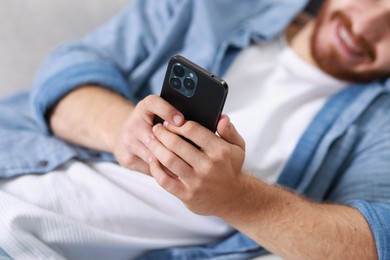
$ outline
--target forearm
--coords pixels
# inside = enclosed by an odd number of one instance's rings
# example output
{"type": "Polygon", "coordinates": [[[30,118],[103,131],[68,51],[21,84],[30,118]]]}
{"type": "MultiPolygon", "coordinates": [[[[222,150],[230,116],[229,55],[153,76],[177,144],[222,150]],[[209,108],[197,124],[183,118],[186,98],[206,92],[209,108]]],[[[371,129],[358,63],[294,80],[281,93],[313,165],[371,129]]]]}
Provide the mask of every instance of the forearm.
{"type": "Polygon", "coordinates": [[[377,259],[375,243],[369,226],[364,218],[357,210],[344,206],[315,203],[302,198],[281,188],[268,185],[252,177],[244,176],[245,187],[242,191],[241,198],[237,199],[237,203],[227,212],[222,213],[221,217],[270,251],[287,259],[377,259]]]}
{"type": "Polygon", "coordinates": [[[72,143],[94,149],[108,152],[112,152],[114,141],[124,121],[134,108],[133,104],[126,100],[118,94],[106,89],[96,86],[83,86],[71,92],[63,98],[51,109],[48,119],[53,134],[60,138],[72,143]]]}

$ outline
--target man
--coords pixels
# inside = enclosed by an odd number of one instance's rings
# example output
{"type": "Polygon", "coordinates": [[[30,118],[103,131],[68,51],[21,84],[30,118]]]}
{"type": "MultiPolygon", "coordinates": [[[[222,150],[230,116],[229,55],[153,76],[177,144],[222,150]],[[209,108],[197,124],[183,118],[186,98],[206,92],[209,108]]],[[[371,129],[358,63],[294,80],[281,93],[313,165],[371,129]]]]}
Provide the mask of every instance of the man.
{"type": "MultiPolygon", "coordinates": [[[[33,239],[37,256],[56,254],[73,258],[98,256],[135,257],[152,249],[168,249],[148,254],[144,258],[246,258],[265,253],[260,246],[282,258],[305,259],[321,258],[354,259],[389,259],[389,192],[390,119],[387,112],[389,101],[387,77],[390,73],[390,36],[389,23],[390,3],[386,1],[328,0],[324,5],[317,19],[308,22],[296,32],[292,26],[286,27],[307,2],[216,1],[139,1],[107,25],[79,42],[64,46],[51,55],[38,75],[31,98],[35,113],[35,119],[44,135],[36,131],[31,123],[15,123],[10,111],[4,116],[5,134],[10,127],[29,130],[14,136],[24,145],[28,141],[33,150],[33,160],[22,155],[20,146],[11,149],[11,155],[17,157],[18,162],[3,170],[3,177],[55,171],[45,176],[57,176],[63,171],[76,180],[78,175],[70,172],[75,167],[80,174],[89,170],[69,159],[88,160],[110,160],[111,152],[121,166],[152,176],[160,186],[183,202],[194,215],[180,208],[173,197],[149,187],[151,178],[132,172],[130,179],[118,180],[106,172],[122,174],[114,165],[91,164],[90,168],[123,186],[127,192],[139,189],[132,197],[142,196],[140,200],[128,205],[144,209],[145,200],[159,210],[144,214],[139,222],[127,222],[128,226],[143,225],[149,229],[142,232],[158,235],[163,225],[169,225],[161,239],[152,246],[151,237],[133,240],[134,252],[124,252],[123,247],[129,246],[130,231],[125,230],[126,222],[118,228],[114,223],[104,222],[111,234],[101,234],[105,229],[101,222],[90,220],[92,228],[78,225],[88,223],[84,216],[51,208],[42,202],[41,207],[76,220],[76,224],[68,220],[55,221],[37,210],[36,215],[44,225],[31,231],[45,246],[33,239]],[[227,103],[226,111],[231,117],[223,115],[218,124],[217,135],[184,118],[178,111],[154,94],[158,94],[167,60],[173,53],[180,53],[215,73],[222,74],[232,88],[227,103]],[[75,237],[43,228],[51,225],[62,230],[65,223],[71,231],[78,232],[77,246],[69,247],[75,237]],[[161,215],[165,207],[171,209],[173,223],[161,215]],[[164,124],[152,125],[154,114],[165,120],[164,124]],[[196,149],[178,136],[184,136],[202,148],[196,149]],[[79,146],[72,146],[50,136],[51,131],[58,138],[79,146]],[[161,204],[147,200],[160,195],[161,204]],[[81,147],[109,153],[94,152],[81,147]],[[296,191],[291,193],[280,185],[296,191]],[[187,221],[188,228],[179,223],[187,221]],[[234,232],[230,226],[242,232],[234,232]],[[170,238],[170,232],[178,234],[170,238]],[[94,247],[88,251],[88,243],[94,247]],[[122,235],[121,239],[111,233],[122,235]]],[[[33,180],[20,178],[3,183],[3,190],[25,200],[34,195],[23,196],[19,194],[22,187],[38,184],[33,180]]],[[[18,256],[18,238],[3,227],[12,238],[8,243],[3,236],[0,245],[13,256],[18,256]]],[[[27,226],[17,222],[23,212],[5,214],[20,231],[27,226]]],[[[94,199],[109,201],[109,193],[95,187],[105,195],[94,199]]],[[[89,188],[89,178],[81,187],[89,188]]],[[[104,218],[116,217],[102,212],[104,218]]],[[[63,200],[59,207],[67,208],[63,200]]],[[[109,211],[116,212],[113,204],[109,211]]]]}

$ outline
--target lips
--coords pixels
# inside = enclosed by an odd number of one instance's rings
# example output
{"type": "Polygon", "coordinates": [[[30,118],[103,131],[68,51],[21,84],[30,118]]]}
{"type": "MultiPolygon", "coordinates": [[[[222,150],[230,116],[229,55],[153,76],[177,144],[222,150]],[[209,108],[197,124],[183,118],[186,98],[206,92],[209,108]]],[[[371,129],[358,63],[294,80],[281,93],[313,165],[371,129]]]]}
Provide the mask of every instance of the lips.
{"type": "Polygon", "coordinates": [[[338,29],[338,35],[340,38],[343,44],[348,48],[350,52],[356,55],[360,55],[360,56],[364,54],[364,50],[362,48],[354,39],[350,32],[343,26],[339,26],[338,29]]]}
{"type": "Polygon", "coordinates": [[[342,49],[350,55],[359,57],[364,56],[365,52],[363,48],[358,42],[358,41],[351,33],[343,24],[339,24],[337,28],[337,35],[339,39],[341,46],[342,49]]]}

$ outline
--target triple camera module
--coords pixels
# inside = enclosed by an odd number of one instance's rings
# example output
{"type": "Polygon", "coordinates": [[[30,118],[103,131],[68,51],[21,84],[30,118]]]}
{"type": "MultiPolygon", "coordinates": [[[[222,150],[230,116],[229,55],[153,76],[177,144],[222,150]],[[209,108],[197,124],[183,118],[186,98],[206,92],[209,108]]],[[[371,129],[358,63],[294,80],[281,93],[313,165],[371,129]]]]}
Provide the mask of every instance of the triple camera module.
{"type": "Polygon", "coordinates": [[[188,97],[192,97],[195,93],[196,87],[198,83],[198,78],[195,72],[191,69],[179,63],[175,63],[172,67],[170,74],[170,78],[169,82],[171,87],[182,94],[188,97]]]}

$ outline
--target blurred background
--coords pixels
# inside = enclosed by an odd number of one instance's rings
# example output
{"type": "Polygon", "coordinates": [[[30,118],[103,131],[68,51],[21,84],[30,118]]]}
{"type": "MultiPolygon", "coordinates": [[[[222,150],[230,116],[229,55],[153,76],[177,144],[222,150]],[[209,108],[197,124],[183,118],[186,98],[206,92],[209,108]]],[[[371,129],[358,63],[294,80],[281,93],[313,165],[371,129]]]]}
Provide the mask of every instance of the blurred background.
{"type": "Polygon", "coordinates": [[[36,70],[49,51],[65,41],[79,38],[88,32],[106,21],[115,14],[127,4],[130,0],[58,0],[54,1],[50,0],[1,0],[0,15],[0,97],[21,89],[29,88],[36,70]]]}
{"type": "MultiPolygon", "coordinates": [[[[79,38],[106,21],[124,7],[130,0],[25,0],[1,0],[0,15],[0,96],[30,87],[35,73],[42,61],[52,49],[65,41],[79,38]]],[[[307,8],[313,14],[321,4],[323,0],[311,0],[307,8]]]]}

